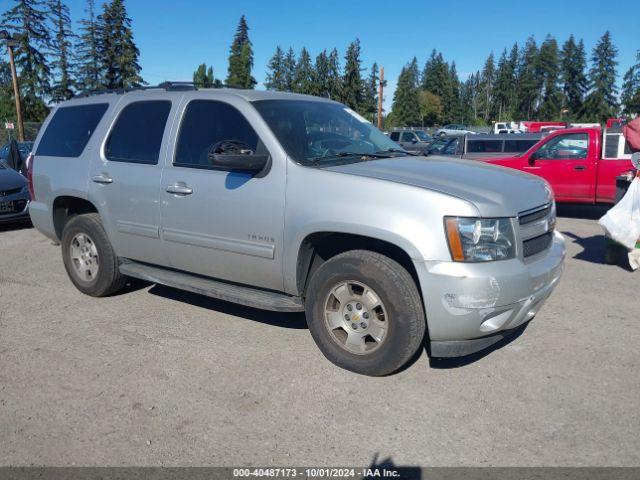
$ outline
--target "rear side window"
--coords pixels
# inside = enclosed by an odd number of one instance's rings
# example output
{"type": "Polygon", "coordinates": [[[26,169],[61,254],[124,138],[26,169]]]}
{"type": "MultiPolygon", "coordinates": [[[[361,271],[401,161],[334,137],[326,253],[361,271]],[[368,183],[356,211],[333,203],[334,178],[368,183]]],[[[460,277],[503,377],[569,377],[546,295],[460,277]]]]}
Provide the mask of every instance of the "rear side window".
{"type": "Polygon", "coordinates": [[[502,151],[502,140],[467,140],[467,153],[497,153],[502,151]]]}
{"type": "Polygon", "coordinates": [[[220,142],[229,141],[235,141],[245,144],[256,153],[259,148],[263,148],[255,131],[243,115],[234,107],[224,102],[209,100],[193,100],[188,105],[184,114],[178,138],[174,164],[178,166],[206,168],[211,168],[208,158],[208,154],[214,145],[220,142]]]}
{"type": "Polygon", "coordinates": [[[152,101],[143,101],[131,103],[124,107],[117,119],[108,138],[105,148],[105,157],[111,161],[147,164],[157,164],[158,162],[163,135],[171,107],[171,102],[163,100],[154,100],[152,101]]]}
{"type": "Polygon", "coordinates": [[[39,143],[36,155],[60,157],[79,157],[83,151],[108,107],[108,103],[100,103],[58,108],[49,123],[39,143]]]}

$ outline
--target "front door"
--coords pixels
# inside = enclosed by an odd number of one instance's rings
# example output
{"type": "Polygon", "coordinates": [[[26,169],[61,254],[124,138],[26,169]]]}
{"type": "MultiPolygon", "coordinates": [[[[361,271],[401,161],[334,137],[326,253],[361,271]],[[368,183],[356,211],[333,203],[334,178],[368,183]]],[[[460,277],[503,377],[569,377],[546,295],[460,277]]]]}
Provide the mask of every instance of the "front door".
{"type": "Polygon", "coordinates": [[[170,265],[174,268],[215,278],[277,290],[283,290],[282,257],[286,171],[285,158],[259,115],[250,105],[231,96],[225,101],[194,98],[187,94],[184,103],[181,123],[163,172],[161,192],[162,240],[170,265]],[[207,157],[213,146],[222,142],[234,142],[243,144],[257,154],[271,154],[270,165],[257,175],[212,168],[207,157]],[[255,125],[259,125],[260,134],[256,130],[255,125]]]}
{"type": "MultiPolygon", "coordinates": [[[[584,202],[593,200],[595,193],[594,189],[597,165],[590,159],[588,154],[590,146],[588,132],[561,134],[551,138],[528,157],[528,163],[523,166],[523,170],[544,178],[550,183],[554,191],[556,199],[565,202],[584,202]]],[[[596,146],[592,144],[591,149],[595,152],[596,146]]]]}
{"type": "Polygon", "coordinates": [[[124,97],[118,108],[119,112],[96,159],[92,164],[90,175],[90,198],[98,206],[104,226],[118,256],[156,264],[164,264],[159,232],[160,222],[159,194],[162,166],[161,158],[166,139],[165,130],[169,130],[168,121],[172,112],[172,105],[176,111],[178,102],[145,94],[144,101],[132,94],[124,97]]]}

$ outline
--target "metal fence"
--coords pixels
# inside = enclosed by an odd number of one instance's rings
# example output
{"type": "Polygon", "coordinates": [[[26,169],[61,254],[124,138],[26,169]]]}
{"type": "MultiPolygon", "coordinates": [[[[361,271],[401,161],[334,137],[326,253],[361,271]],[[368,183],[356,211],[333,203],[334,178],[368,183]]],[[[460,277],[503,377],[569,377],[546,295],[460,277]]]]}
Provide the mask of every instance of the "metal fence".
{"type": "MultiPolygon", "coordinates": [[[[42,124],[41,122],[24,122],[25,134],[25,141],[34,141],[40,128],[42,124]]],[[[15,129],[10,129],[0,128],[0,146],[8,142],[13,138],[18,139],[18,132],[17,123],[14,123],[15,129]]],[[[3,123],[0,127],[4,127],[3,123]]]]}

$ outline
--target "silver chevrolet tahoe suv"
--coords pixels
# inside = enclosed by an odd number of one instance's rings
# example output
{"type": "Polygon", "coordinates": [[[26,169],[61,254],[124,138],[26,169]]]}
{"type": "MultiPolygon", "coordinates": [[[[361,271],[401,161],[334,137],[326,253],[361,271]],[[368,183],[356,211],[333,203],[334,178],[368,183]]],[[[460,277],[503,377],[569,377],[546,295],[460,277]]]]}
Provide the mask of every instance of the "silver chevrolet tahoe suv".
{"type": "Polygon", "coordinates": [[[81,292],[94,296],[110,295],[121,289],[129,276],[257,308],[286,312],[304,311],[312,337],[327,358],[340,367],[368,375],[385,375],[397,371],[426,345],[432,357],[451,357],[474,353],[518,331],[535,316],[560,279],[565,251],[564,239],[556,230],[553,192],[541,178],[473,161],[411,156],[355,112],[334,101],[302,95],[260,91],[216,89],[200,90],[169,83],[158,87],[81,96],[56,106],[44,123],[27,166],[32,198],[29,212],[36,229],[61,245],[63,263],[71,280],[81,292]]]}

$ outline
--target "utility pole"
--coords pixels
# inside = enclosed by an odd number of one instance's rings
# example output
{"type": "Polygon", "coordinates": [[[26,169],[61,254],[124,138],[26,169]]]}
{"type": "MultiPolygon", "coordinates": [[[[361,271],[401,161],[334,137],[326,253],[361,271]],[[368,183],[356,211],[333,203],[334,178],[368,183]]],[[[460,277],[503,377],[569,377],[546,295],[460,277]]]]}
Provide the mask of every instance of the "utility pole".
{"type": "Polygon", "coordinates": [[[382,116],[383,92],[384,88],[384,67],[381,67],[380,71],[378,99],[377,120],[377,126],[381,131],[383,127],[382,116]]]}
{"type": "Polygon", "coordinates": [[[24,126],[21,108],[20,94],[17,74],[15,64],[13,48],[18,45],[18,39],[16,35],[12,37],[5,29],[0,32],[0,39],[6,40],[10,63],[16,108],[16,112],[18,127],[18,137],[20,142],[24,142],[24,126]]]}

